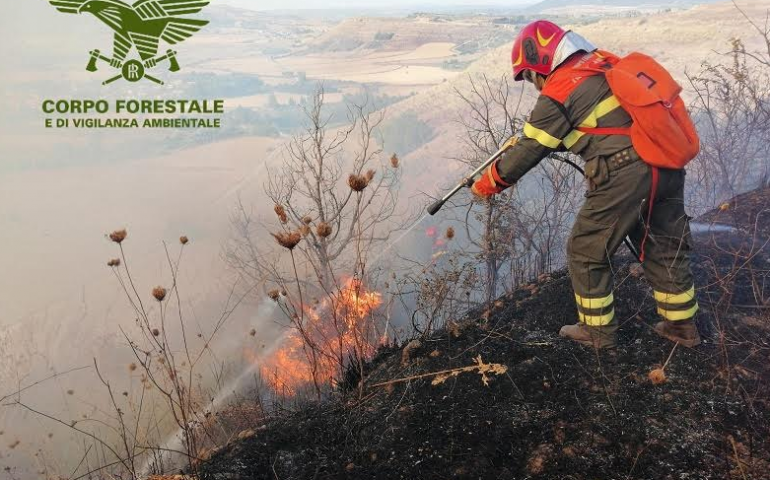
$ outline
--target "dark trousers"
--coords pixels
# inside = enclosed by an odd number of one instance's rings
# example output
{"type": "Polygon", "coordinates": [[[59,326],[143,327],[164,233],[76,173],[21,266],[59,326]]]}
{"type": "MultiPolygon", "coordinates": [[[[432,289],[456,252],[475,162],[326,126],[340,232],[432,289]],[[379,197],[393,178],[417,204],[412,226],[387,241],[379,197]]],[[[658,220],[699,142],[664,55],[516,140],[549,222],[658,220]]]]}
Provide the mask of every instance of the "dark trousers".
{"type": "MultiPolygon", "coordinates": [[[[611,265],[611,257],[618,249],[627,235],[639,250],[645,231],[651,183],[651,167],[639,160],[614,168],[602,157],[591,162],[606,162],[597,166],[587,164],[586,173],[591,186],[574,225],[568,245],[569,266],[581,322],[594,326],[609,325],[614,321],[614,302],[611,265]]],[[[690,266],[690,235],[689,220],[684,209],[685,170],[659,170],[659,180],[649,224],[649,233],[645,245],[645,257],[643,267],[645,278],[652,284],[659,314],[669,321],[681,321],[693,318],[698,308],[690,266]]]]}

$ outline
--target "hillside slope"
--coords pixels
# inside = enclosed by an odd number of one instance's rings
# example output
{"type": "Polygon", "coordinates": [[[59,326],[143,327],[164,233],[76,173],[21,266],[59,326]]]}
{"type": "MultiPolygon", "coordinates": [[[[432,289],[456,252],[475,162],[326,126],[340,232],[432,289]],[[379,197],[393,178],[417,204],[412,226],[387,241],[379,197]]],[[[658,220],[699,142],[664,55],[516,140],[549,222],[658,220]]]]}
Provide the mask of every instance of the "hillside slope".
{"type": "Polygon", "coordinates": [[[459,46],[466,45],[497,45],[513,39],[514,34],[507,26],[494,24],[489,17],[481,16],[458,19],[448,16],[422,14],[403,18],[391,18],[363,17],[347,19],[313,40],[310,49],[317,52],[332,52],[352,50],[358,48],[375,49],[379,51],[408,50],[425,44],[437,42],[449,42],[459,46]]]}
{"type": "Polygon", "coordinates": [[[528,6],[523,9],[526,13],[549,13],[558,12],[566,14],[573,13],[577,10],[581,10],[586,11],[589,7],[595,10],[603,8],[610,10],[616,10],[620,11],[624,8],[645,11],[643,10],[670,8],[687,8],[697,4],[710,3],[715,0],[707,1],[673,0],[647,0],[643,2],[636,0],[544,0],[528,6]]]}
{"type": "Polygon", "coordinates": [[[755,286],[767,282],[770,253],[766,240],[751,228],[770,205],[770,189],[752,194],[765,207],[742,225],[743,232],[708,233],[698,238],[694,263],[701,311],[698,322],[706,340],[698,349],[672,349],[672,344],[657,337],[650,328],[656,317],[649,289],[637,269],[627,263],[616,271],[616,310],[621,323],[620,346],[616,351],[600,353],[558,338],[559,326],[577,321],[569,279],[562,271],[498,300],[490,311],[470,313],[467,318],[425,339],[405,357],[402,348],[385,349],[371,362],[362,399],[355,388],[326,403],[310,405],[270,420],[215,454],[204,466],[201,479],[398,479],[481,478],[526,479],[766,479],[770,466],[770,369],[766,360],[770,346],[770,320],[767,309],[767,293],[755,286]],[[433,386],[429,377],[381,387],[375,384],[475,364],[478,358],[508,367],[503,375],[490,374],[488,387],[477,373],[464,373],[433,386]],[[664,384],[653,384],[648,375],[671,355],[664,384]]]}

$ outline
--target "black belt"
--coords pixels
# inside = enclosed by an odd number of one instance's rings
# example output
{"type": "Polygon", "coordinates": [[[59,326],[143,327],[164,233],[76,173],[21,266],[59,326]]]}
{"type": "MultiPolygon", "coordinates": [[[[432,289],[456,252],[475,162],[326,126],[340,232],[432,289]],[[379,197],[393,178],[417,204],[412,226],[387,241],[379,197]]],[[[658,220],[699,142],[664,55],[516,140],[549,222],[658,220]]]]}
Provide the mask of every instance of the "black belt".
{"type": "Polygon", "coordinates": [[[623,167],[641,160],[641,158],[632,146],[626,149],[618,152],[606,158],[606,163],[609,171],[614,171],[623,167]]]}

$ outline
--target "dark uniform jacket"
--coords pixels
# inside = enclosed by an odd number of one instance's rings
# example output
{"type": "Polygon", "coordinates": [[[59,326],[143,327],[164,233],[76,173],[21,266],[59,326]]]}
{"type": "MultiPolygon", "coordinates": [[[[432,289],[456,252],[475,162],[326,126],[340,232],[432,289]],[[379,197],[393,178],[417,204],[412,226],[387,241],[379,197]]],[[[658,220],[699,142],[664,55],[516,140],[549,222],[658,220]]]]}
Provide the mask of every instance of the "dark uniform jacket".
{"type": "Polygon", "coordinates": [[[587,53],[576,53],[555,70],[548,78],[528,121],[524,126],[522,138],[500,158],[497,164],[497,171],[504,183],[513,184],[551,152],[568,150],[583,157],[587,162],[599,156],[606,157],[632,146],[630,138],[623,135],[601,135],[587,134],[577,131],[575,127],[629,127],[632,122],[631,118],[620,106],[610,89],[603,75],[587,75],[578,69],[583,63],[603,58],[599,52],[587,53]]]}

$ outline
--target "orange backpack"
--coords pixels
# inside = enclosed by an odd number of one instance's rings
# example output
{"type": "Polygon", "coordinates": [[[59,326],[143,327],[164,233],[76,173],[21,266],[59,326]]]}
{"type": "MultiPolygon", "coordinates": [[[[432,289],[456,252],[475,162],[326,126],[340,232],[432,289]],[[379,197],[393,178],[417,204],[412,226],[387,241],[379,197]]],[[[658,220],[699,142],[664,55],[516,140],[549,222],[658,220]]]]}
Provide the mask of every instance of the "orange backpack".
{"type": "Polygon", "coordinates": [[[589,128],[577,127],[579,131],[590,134],[610,135],[614,134],[629,135],[635,150],[645,162],[653,166],[668,169],[681,169],[698,154],[700,146],[697,132],[680,96],[682,89],[663,66],[647,55],[635,52],[621,58],[606,52],[598,51],[600,62],[590,62],[576,68],[604,74],[609,86],[622,108],[629,114],[633,121],[631,128],[589,128]]]}

